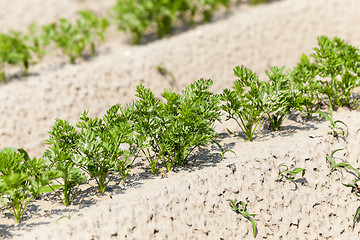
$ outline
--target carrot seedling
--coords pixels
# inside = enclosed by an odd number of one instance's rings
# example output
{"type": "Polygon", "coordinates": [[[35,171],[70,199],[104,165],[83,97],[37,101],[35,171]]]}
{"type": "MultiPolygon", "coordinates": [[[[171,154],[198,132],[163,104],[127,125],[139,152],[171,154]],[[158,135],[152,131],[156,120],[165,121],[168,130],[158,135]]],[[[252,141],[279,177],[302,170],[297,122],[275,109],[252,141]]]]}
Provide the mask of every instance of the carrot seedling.
{"type": "Polygon", "coordinates": [[[213,153],[216,154],[221,155],[221,159],[224,159],[225,158],[225,154],[228,152],[230,152],[234,154],[236,156],[237,156],[235,152],[233,150],[229,149],[225,150],[220,144],[220,143],[215,140],[212,141],[220,148],[221,152],[213,153]]]}

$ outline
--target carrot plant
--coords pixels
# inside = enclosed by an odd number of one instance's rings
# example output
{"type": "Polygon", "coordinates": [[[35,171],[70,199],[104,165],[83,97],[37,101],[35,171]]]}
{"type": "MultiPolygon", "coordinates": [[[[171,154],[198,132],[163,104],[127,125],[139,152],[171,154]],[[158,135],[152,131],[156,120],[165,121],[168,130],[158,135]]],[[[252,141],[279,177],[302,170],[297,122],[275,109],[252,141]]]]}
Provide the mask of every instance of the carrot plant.
{"type": "Polygon", "coordinates": [[[40,28],[36,23],[33,23],[29,25],[28,29],[28,33],[26,37],[28,43],[34,53],[38,59],[39,60],[41,60],[44,56],[46,53],[46,46],[48,46],[50,44],[45,41],[50,39],[46,39],[42,38],[45,37],[41,35],[40,28]]]}
{"type": "Polygon", "coordinates": [[[53,188],[57,188],[57,185],[51,183],[58,177],[58,172],[50,169],[47,161],[43,158],[33,158],[31,159],[27,152],[23,149],[18,149],[16,150],[22,154],[24,159],[23,164],[24,170],[30,177],[29,181],[30,181],[32,195],[33,195],[35,199],[39,198],[41,193],[53,192],[53,188]]]}
{"type": "Polygon", "coordinates": [[[5,148],[0,151],[0,193],[1,201],[15,218],[15,222],[19,223],[26,208],[33,198],[39,197],[39,194],[52,191],[47,185],[51,184],[51,180],[56,177],[55,173],[48,170],[44,165],[44,161],[40,159],[31,159],[25,150],[14,148],[5,148]]]}
{"type": "Polygon", "coordinates": [[[21,220],[21,216],[32,199],[30,182],[28,181],[30,177],[26,172],[22,164],[24,159],[23,158],[23,154],[19,153],[16,148],[4,148],[0,153],[0,162],[1,160],[0,169],[1,174],[0,177],[0,192],[2,197],[2,201],[13,216],[14,216],[17,223],[21,220]]]}
{"type": "Polygon", "coordinates": [[[234,73],[238,78],[234,83],[233,91],[225,88],[221,96],[224,103],[221,108],[227,113],[227,120],[234,119],[245,134],[248,140],[252,140],[256,131],[260,127],[265,115],[268,118],[271,128],[277,132],[280,128],[285,116],[291,113],[292,109],[297,109],[299,104],[296,101],[298,93],[293,88],[290,79],[290,75],[284,73],[285,67],[271,67],[269,71],[265,71],[269,78],[268,82],[260,81],[255,73],[244,66],[234,68],[234,73]]]}
{"type": "Polygon", "coordinates": [[[310,54],[310,56],[317,69],[318,74],[321,85],[320,92],[326,96],[331,100],[333,105],[342,106],[344,105],[349,106],[357,106],[357,101],[352,98],[352,93],[355,87],[360,86],[360,53],[358,48],[349,44],[337,37],[331,39],[326,36],[320,36],[318,39],[318,47],[314,49],[314,53],[310,54]]]}
{"type": "Polygon", "coordinates": [[[136,140],[139,147],[149,162],[154,174],[156,171],[158,162],[163,160],[169,172],[174,164],[182,166],[194,150],[198,147],[211,142],[217,135],[213,127],[213,123],[218,120],[220,115],[219,110],[220,97],[209,91],[209,87],[214,83],[210,80],[200,79],[189,86],[180,94],[175,93],[170,90],[165,90],[162,95],[166,102],[164,103],[155,98],[150,89],[147,89],[141,84],[137,86],[137,94],[138,100],[134,102],[134,112],[136,117],[134,120],[134,129],[136,133],[136,140]]]}
{"type": "Polygon", "coordinates": [[[227,89],[223,89],[223,93],[221,95],[221,100],[225,102],[221,107],[227,114],[227,120],[232,119],[234,120],[245,134],[246,138],[250,141],[252,141],[256,131],[260,128],[266,112],[263,100],[264,83],[259,80],[257,74],[244,66],[234,68],[234,74],[238,79],[234,81],[234,85],[233,90],[227,89]]]}
{"type": "Polygon", "coordinates": [[[283,178],[283,177],[287,180],[294,180],[296,174],[301,173],[303,178],[304,174],[305,176],[306,169],[304,168],[296,168],[292,170],[289,170],[288,166],[282,163],[278,167],[279,171],[278,175],[278,179],[283,178]]]}
{"type": "Polygon", "coordinates": [[[118,105],[114,105],[107,113],[104,118],[104,122],[109,124],[110,122],[116,128],[124,129],[119,137],[119,140],[121,136],[124,143],[120,144],[121,149],[122,153],[117,159],[116,171],[119,172],[122,178],[123,182],[125,182],[129,172],[132,166],[141,153],[141,151],[136,144],[134,128],[134,122],[132,121],[134,112],[132,104],[127,104],[124,108],[118,105]]]}
{"type": "Polygon", "coordinates": [[[286,115],[290,114],[292,110],[296,109],[298,106],[296,101],[297,97],[296,90],[295,92],[291,83],[289,74],[284,73],[285,68],[284,66],[280,67],[274,67],[270,67],[270,70],[266,70],[266,73],[269,78],[269,82],[264,82],[265,85],[262,93],[264,98],[264,102],[266,114],[270,123],[271,128],[275,131],[279,130],[286,115]]]}
{"type": "Polygon", "coordinates": [[[151,9],[153,4],[151,1],[144,1],[143,3],[137,2],[133,0],[118,0],[114,6],[112,10],[112,15],[114,15],[115,21],[117,26],[119,30],[128,31],[131,33],[132,39],[133,44],[137,44],[140,43],[142,36],[149,27],[151,18],[152,18],[151,13],[152,12],[147,9],[151,9]]]}
{"type": "Polygon", "coordinates": [[[209,88],[214,82],[211,80],[200,79],[190,85],[179,95],[169,90],[164,91],[162,95],[166,100],[166,104],[164,106],[164,112],[165,116],[164,121],[167,126],[166,130],[162,136],[161,143],[162,147],[165,151],[164,158],[168,171],[170,171],[173,164],[182,166],[191,154],[196,148],[210,143],[218,135],[214,129],[214,122],[220,119],[220,96],[212,93],[209,88]]]}
{"type": "Polygon", "coordinates": [[[66,206],[71,204],[78,193],[78,189],[79,185],[86,182],[86,177],[75,164],[75,155],[78,151],[79,135],[74,127],[68,121],[64,120],[56,119],[55,123],[52,127],[52,130],[48,132],[49,134],[49,139],[44,142],[50,147],[44,151],[44,156],[49,163],[50,168],[58,173],[57,185],[50,186],[55,192],[64,204],[66,206]],[[62,196],[55,190],[60,188],[62,191],[62,196]]]}
{"type": "Polygon", "coordinates": [[[219,6],[223,6],[227,8],[228,8],[230,4],[230,0],[199,0],[197,1],[193,1],[196,2],[192,6],[193,9],[198,9],[200,10],[203,17],[203,21],[206,22],[210,22],[212,18],[212,16],[214,12],[218,7],[219,6]]]}
{"type": "Polygon", "coordinates": [[[316,64],[312,63],[307,55],[303,54],[301,58],[299,63],[294,67],[290,74],[291,82],[294,87],[294,89],[297,93],[296,104],[299,110],[305,113],[307,118],[309,119],[319,106],[321,99],[320,86],[321,88],[320,82],[316,78],[318,74],[318,69],[316,64]]]}
{"type": "Polygon", "coordinates": [[[119,170],[124,182],[128,172],[136,158],[133,146],[133,130],[129,118],[129,110],[118,105],[115,105],[110,108],[102,119],[88,117],[88,112],[84,111],[77,125],[81,130],[79,134],[78,149],[78,154],[76,154],[76,164],[82,168],[90,177],[95,179],[100,193],[104,193],[108,184],[113,178],[117,170],[119,170]],[[130,146],[128,150],[124,149],[124,145],[130,146]]]}
{"type": "Polygon", "coordinates": [[[162,151],[159,148],[157,143],[160,136],[163,130],[161,123],[161,111],[163,104],[157,99],[155,97],[152,91],[141,84],[136,86],[136,97],[138,97],[138,100],[134,102],[132,108],[134,113],[132,120],[134,122],[135,142],[138,147],[147,160],[151,168],[153,174],[155,174],[157,169],[157,165],[161,158],[162,151]],[[154,151],[151,149],[154,148],[154,151]]]}
{"type": "Polygon", "coordinates": [[[9,34],[0,33],[0,82],[5,80],[6,76],[6,65],[13,65],[18,66],[18,65],[22,66],[24,70],[24,74],[27,75],[28,73],[28,69],[30,65],[33,61],[32,60],[32,56],[30,46],[26,45],[25,38],[20,32],[14,32],[14,31],[9,34]]]}
{"type": "Polygon", "coordinates": [[[158,37],[163,37],[171,33],[173,24],[180,19],[186,19],[192,26],[194,17],[199,10],[202,13],[204,22],[210,21],[212,14],[220,5],[229,6],[230,0],[198,0],[194,1],[184,0],[172,0],[174,1],[164,0],[145,1],[137,0],[118,0],[112,9],[111,13],[115,20],[117,26],[119,30],[128,31],[131,33],[133,43],[136,44],[140,43],[142,37],[151,27],[156,27],[158,37]]]}
{"type": "Polygon", "coordinates": [[[53,43],[62,50],[63,53],[68,56],[71,63],[75,63],[75,60],[82,57],[85,51],[89,51],[92,57],[95,53],[95,43],[99,40],[104,41],[105,35],[104,37],[105,31],[109,25],[109,22],[104,18],[99,18],[93,13],[89,11],[79,11],[80,18],[76,22],[76,24],[72,24],[69,20],[65,19],[60,19],[59,22],[52,23],[48,25],[42,27],[43,29],[41,36],[42,40],[42,44],[45,46],[49,45],[53,43]]]}
{"type": "Polygon", "coordinates": [[[241,201],[237,201],[236,197],[234,200],[229,199],[226,201],[229,201],[229,204],[233,211],[240,214],[244,217],[250,221],[251,221],[253,230],[253,236],[256,237],[256,234],[257,230],[255,221],[252,217],[256,216],[258,214],[250,214],[247,210],[246,206],[247,204],[245,202],[241,201]]]}

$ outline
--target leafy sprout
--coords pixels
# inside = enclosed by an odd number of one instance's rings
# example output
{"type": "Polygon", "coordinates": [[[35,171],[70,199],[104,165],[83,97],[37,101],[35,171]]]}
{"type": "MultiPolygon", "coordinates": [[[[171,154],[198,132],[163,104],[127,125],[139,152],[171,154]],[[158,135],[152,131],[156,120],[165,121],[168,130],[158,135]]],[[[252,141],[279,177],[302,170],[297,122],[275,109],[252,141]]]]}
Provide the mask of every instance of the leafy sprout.
{"type": "Polygon", "coordinates": [[[278,179],[284,177],[285,177],[286,180],[293,180],[295,179],[295,175],[301,172],[302,176],[302,178],[305,174],[306,170],[305,168],[296,168],[292,170],[289,170],[288,166],[287,166],[283,163],[278,166],[279,171],[278,175],[278,179]]]}
{"type": "Polygon", "coordinates": [[[245,202],[241,201],[237,201],[236,197],[234,200],[228,199],[230,207],[232,208],[232,210],[240,214],[244,217],[250,221],[251,221],[253,230],[253,236],[256,237],[256,232],[257,232],[255,220],[252,217],[256,216],[258,214],[250,214],[247,210],[247,205],[245,202]]]}
{"type": "Polygon", "coordinates": [[[1,201],[15,218],[16,223],[19,223],[28,205],[34,197],[38,197],[39,194],[52,191],[52,190],[45,186],[51,184],[51,180],[56,177],[53,173],[44,168],[42,164],[42,160],[31,159],[25,150],[14,148],[5,148],[0,151],[0,195],[1,201]],[[37,170],[38,166],[41,169],[37,170]]]}
{"type": "MultiPolygon", "coordinates": [[[[341,172],[342,168],[347,168],[355,172],[356,177],[354,178],[352,183],[348,184],[342,183],[345,187],[350,187],[352,188],[351,192],[355,194],[358,197],[360,197],[360,188],[358,184],[357,183],[360,179],[360,172],[355,168],[349,164],[344,162],[339,163],[335,163],[334,156],[334,154],[338,151],[345,150],[343,149],[336,149],[329,155],[327,155],[327,161],[329,164],[332,172],[333,171],[336,169],[340,169],[341,172]]],[[[353,229],[355,226],[355,224],[359,216],[360,212],[360,207],[358,207],[355,214],[353,221],[353,229]]]]}
{"type": "Polygon", "coordinates": [[[344,162],[339,163],[335,163],[334,154],[339,151],[343,150],[345,149],[336,149],[329,155],[328,153],[326,157],[327,159],[327,163],[329,163],[331,171],[333,171],[337,169],[347,168],[355,172],[358,180],[359,178],[360,180],[360,172],[355,168],[349,164],[344,162]]]}
{"type": "Polygon", "coordinates": [[[219,142],[213,139],[213,141],[220,149],[222,151],[214,154],[218,154],[221,155],[222,160],[223,159],[225,158],[225,154],[228,152],[230,152],[234,154],[236,156],[237,156],[235,152],[233,150],[229,149],[225,150],[220,144],[219,142]]]}
{"type": "Polygon", "coordinates": [[[348,128],[346,124],[343,121],[339,120],[334,120],[333,117],[333,110],[332,105],[330,100],[329,105],[329,114],[326,113],[321,111],[319,111],[315,112],[324,117],[329,121],[330,121],[331,131],[327,132],[330,134],[336,137],[340,134],[344,136],[346,136],[348,133],[348,128]],[[338,125],[340,124],[346,128],[346,132],[345,130],[341,130],[341,129],[338,125]]]}
{"type": "Polygon", "coordinates": [[[341,170],[341,167],[336,165],[334,157],[334,155],[336,152],[344,150],[345,149],[337,149],[333,151],[332,152],[330,155],[328,154],[327,153],[326,160],[330,167],[331,171],[333,171],[338,168],[339,169],[341,170]]]}

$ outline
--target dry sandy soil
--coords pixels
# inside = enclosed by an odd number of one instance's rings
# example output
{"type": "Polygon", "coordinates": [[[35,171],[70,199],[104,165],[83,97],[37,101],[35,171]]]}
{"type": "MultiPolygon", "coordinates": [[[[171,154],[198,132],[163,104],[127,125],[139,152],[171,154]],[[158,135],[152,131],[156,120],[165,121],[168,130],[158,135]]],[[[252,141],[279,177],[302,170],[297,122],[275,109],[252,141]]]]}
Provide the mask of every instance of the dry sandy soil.
{"type": "MultiPolygon", "coordinates": [[[[235,152],[236,156],[229,152],[223,160],[213,153],[219,150],[214,146],[201,149],[186,167],[167,174],[165,178],[149,175],[147,165],[138,163],[125,185],[114,182],[105,196],[98,196],[91,188],[84,186],[80,199],[70,208],[63,207],[57,199],[50,196],[30,203],[21,224],[15,224],[11,215],[4,209],[0,210],[0,238],[11,239],[230,239],[253,239],[251,222],[232,211],[226,200],[236,198],[247,202],[249,213],[256,213],[257,239],[357,239],[360,233],[360,224],[352,227],[353,216],[360,203],[349,188],[342,186],[341,182],[351,182],[353,176],[349,173],[330,172],[325,155],[338,148],[346,149],[336,154],[337,161],[345,161],[357,167],[360,160],[360,112],[340,109],[334,113],[335,119],[340,119],[348,124],[349,134],[347,138],[336,138],[327,134],[330,124],[314,120],[306,121],[296,112],[285,120],[283,129],[275,134],[264,128],[255,142],[246,142],[226,134],[225,127],[238,131],[237,127],[233,122],[218,123],[216,127],[220,134],[219,142],[235,152]],[[305,176],[293,182],[277,182],[277,167],[281,162],[291,167],[305,167],[307,171],[305,176]]],[[[291,69],[298,61],[302,53],[310,53],[316,45],[316,38],[321,35],[337,36],[355,45],[360,46],[360,0],[284,0],[253,7],[237,7],[228,15],[219,15],[214,22],[181,32],[167,39],[151,41],[139,46],[130,46],[128,35],[110,29],[107,43],[100,46],[96,57],[73,65],[67,63],[67,59],[54,54],[30,69],[30,77],[16,79],[0,86],[0,148],[11,146],[25,148],[31,156],[40,157],[45,149],[44,142],[55,118],[67,119],[74,124],[84,109],[88,109],[91,116],[101,116],[111,106],[117,103],[124,104],[135,100],[135,88],[138,83],[143,83],[159,96],[165,87],[179,91],[198,78],[210,78],[214,80],[213,91],[218,93],[225,87],[231,87],[234,79],[232,68],[243,64],[254,70],[264,79],[267,67],[274,65],[284,65],[291,69]],[[157,71],[159,64],[172,72],[176,79],[175,83],[157,71]]],[[[105,15],[107,10],[116,1],[76,0],[19,0],[7,1],[1,0],[0,5],[0,31],[5,32],[11,29],[24,30],[33,20],[44,25],[62,17],[75,20],[77,10],[90,9],[101,15],[105,15]]]]}

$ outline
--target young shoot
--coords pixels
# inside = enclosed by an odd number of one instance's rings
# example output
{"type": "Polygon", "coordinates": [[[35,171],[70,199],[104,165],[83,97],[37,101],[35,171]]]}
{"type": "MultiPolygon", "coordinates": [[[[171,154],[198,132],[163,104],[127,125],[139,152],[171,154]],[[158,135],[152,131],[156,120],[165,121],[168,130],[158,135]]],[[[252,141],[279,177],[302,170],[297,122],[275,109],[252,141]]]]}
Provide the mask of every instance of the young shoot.
{"type": "Polygon", "coordinates": [[[226,201],[229,201],[229,204],[233,211],[240,214],[244,217],[250,221],[251,221],[253,230],[253,236],[256,237],[257,230],[255,221],[252,217],[256,216],[258,214],[250,214],[247,210],[247,205],[245,202],[241,201],[237,201],[236,197],[234,200],[229,199],[226,201]]]}
{"type": "Polygon", "coordinates": [[[288,166],[287,166],[283,163],[278,166],[279,171],[278,175],[278,179],[280,179],[280,181],[283,177],[287,180],[293,180],[295,179],[295,175],[301,172],[302,176],[302,178],[305,174],[306,169],[304,168],[296,168],[292,170],[289,170],[288,166]]]}
{"type": "Polygon", "coordinates": [[[320,110],[315,113],[317,113],[320,115],[321,115],[330,122],[331,131],[328,132],[328,134],[335,136],[333,137],[337,137],[340,135],[344,136],[344,137],[348,135],[348,128],[346,124],[343,121],[339,120],[334,120],[333,117],[333,110],[332,105],[330,100],[329,105],[329,114],[326,113],[321,111],[320,110]],[[339,125],[341,125],[346,128],[345,129],[345,130],[340,127],[339,125]]]}
{"type": "Polygon", "coordinates": [[[347,168],[355,172],[357,179],[360,179],[360,174],[359,170],[358,170],[349,164],[344,162],[339,163],[335,163],[334,154],[338,151],[345,150],[343,149],[336,149],[330,154],[331,155],[327,154],[327,163],[329,163],[331,171],[333,171],[337,169],[340,169],[340,172],[342,168],[347,168]]]}

